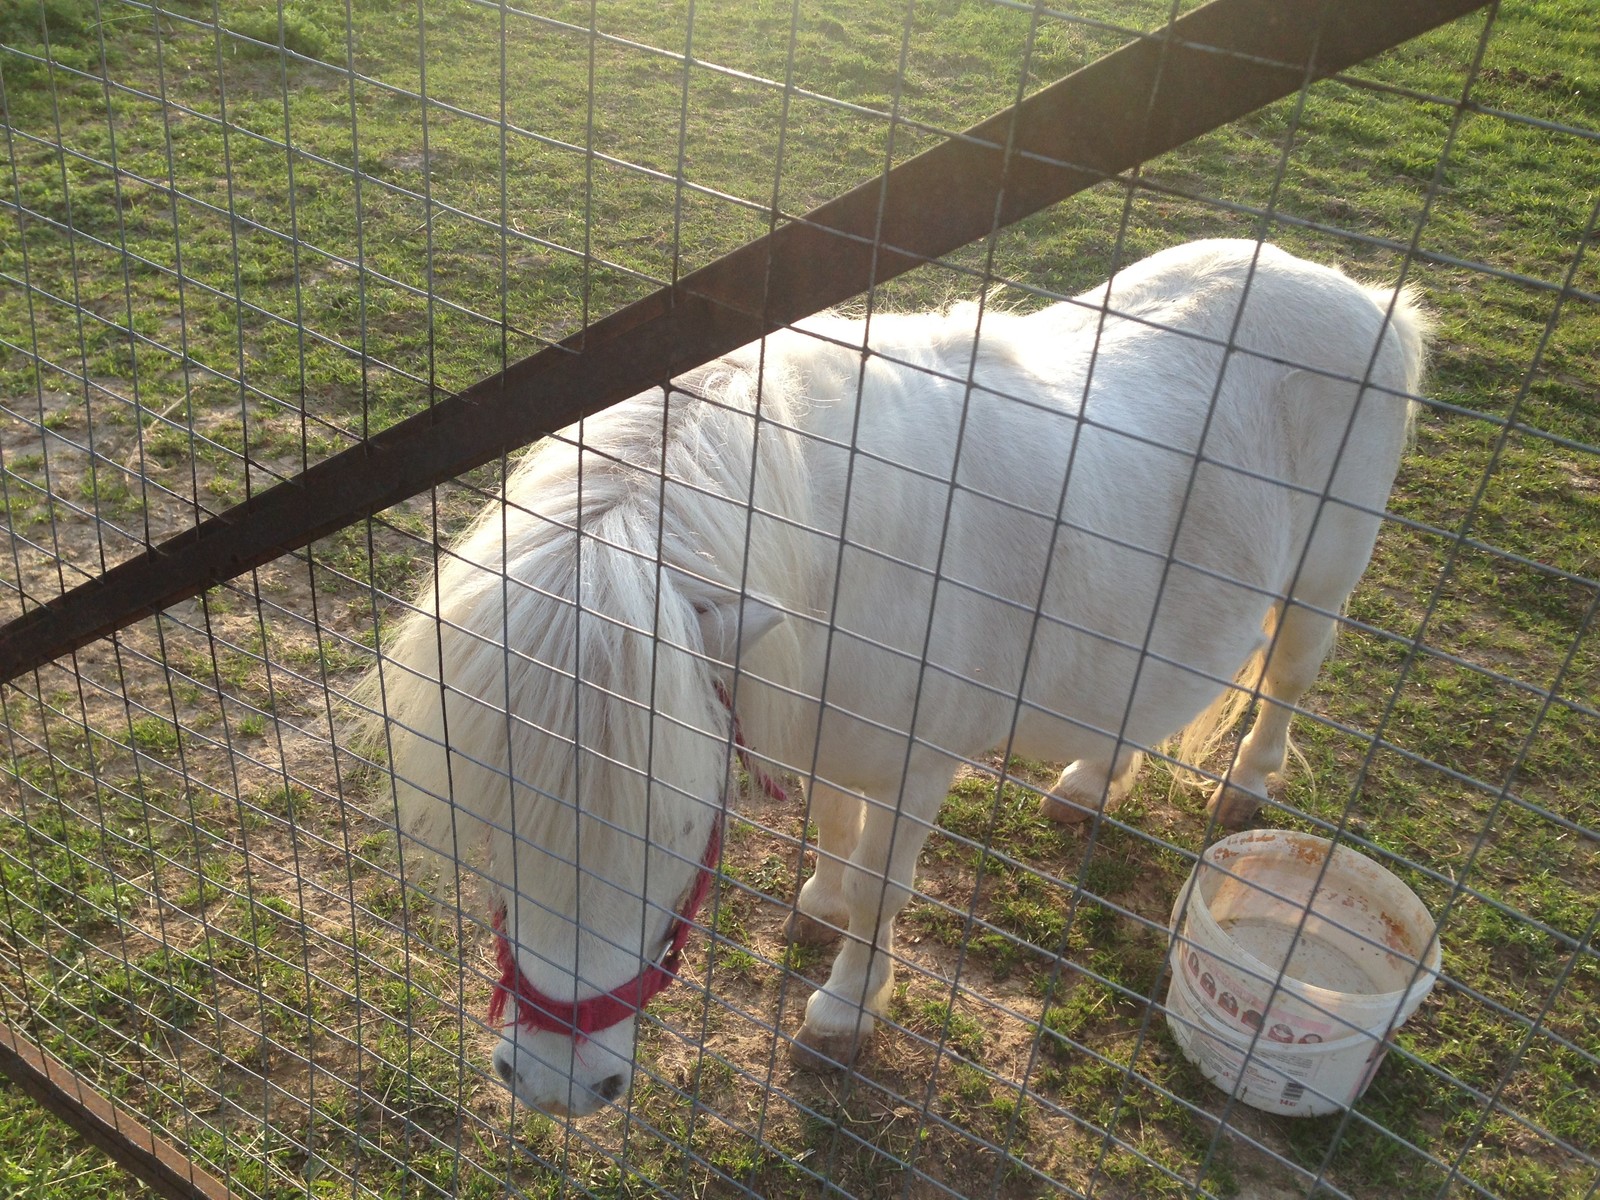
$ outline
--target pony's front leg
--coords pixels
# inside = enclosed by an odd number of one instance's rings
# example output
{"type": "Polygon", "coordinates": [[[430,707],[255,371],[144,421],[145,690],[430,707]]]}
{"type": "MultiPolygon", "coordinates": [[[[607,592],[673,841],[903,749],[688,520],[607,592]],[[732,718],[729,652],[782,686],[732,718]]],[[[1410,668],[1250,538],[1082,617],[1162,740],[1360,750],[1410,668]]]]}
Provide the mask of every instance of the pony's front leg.
{"type": "Polygon", "coordinates": [[[818,781],[808,789],[811,815],[817,825],[816,866],[812,875],[800,889],[796,909],[791,915],[787,930],[789,941],[808,945],[822,945],[835,940],[849,926],[849,910],[845,899],[844,880],[845,867],[856,849],[862,826],[863,802],[857,797],[818,781]]]}
{"type": "Polygon", "coordinates": [[[852,1062],[890,1000],[893,984],[893,920],[911,897],[916,863],[949,781],[943,778],[930,789],[907,786],[900,809],[870,801],[855,851],[843,872],[843,893],[848,916],[847,934],[827,980],[808,1000],[804,1022],[790,1051],[795,1062],[809,1069],[829,1069],[852,1062]]]}

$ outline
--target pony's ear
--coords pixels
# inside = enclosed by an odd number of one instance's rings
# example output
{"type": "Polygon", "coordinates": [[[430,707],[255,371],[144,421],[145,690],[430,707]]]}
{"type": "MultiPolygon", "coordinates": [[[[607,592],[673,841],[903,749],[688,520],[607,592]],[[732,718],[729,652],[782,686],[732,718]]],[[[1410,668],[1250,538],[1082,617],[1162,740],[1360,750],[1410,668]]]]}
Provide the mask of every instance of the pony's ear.
{"type": "Polygon", "coordinates": [[[696,597],[692,602],[702,633],[705,652],[712,659],[731,664],[737,661],[740,648],[748,649],[780,623],[785,615],[781,610],[752,596],[727,593],[716,598],[696,597]]]}

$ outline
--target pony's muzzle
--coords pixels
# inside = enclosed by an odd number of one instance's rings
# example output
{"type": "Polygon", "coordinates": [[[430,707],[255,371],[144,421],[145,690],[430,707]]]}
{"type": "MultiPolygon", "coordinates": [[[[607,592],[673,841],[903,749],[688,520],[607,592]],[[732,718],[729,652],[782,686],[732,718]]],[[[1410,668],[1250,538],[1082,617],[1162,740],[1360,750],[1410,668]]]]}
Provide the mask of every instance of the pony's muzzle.
{"type": "Polygon", "coordinates": [[[570,1042],[563,1039],[562,1068],[570,1063],[573,1069],[569,1073],[509,1036],[496,1045],[492,1058],[495,1072],[520,1103],[557,1117],[581,1117],[589,1115],[625,1097],[631,1081],[631,1069],[617,1069],[625,1066],[616,1054],[604,1054],[605,1065],[598,1070],[586,1069],[579,1054],[573,1053],[570,1042]]]}

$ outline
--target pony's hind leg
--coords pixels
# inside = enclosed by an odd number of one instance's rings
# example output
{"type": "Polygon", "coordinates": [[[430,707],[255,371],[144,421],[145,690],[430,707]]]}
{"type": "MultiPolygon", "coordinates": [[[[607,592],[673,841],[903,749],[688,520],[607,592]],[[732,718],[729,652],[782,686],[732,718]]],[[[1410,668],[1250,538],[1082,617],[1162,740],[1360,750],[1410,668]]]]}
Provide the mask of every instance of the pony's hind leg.
{"type": "Polygon", "coordinates": [[[795,910],[791,914],[787,930],[789,940],[800,944],[819,945],[834,941],[847,927],[849,916],[843,885],[845,867],[855,850],[862,827],[863,803],[859,798],[817,781],[808,790],[810,813],[817,827],[816,866],[812,875],[800,889],[795,910]]]}
{"type": "Polygon", "coordinates": [[[804,1021],[791,1048],[792,1059],[804,1069],[831,1069],[850,1064],[886,1009],[893,990],[893,921],[911,896],[916,862],[951,778],[948,771],[936,780],[908,778],[899,806],[870,801],[855,851],[843,872],[842,889],[848,913],[846,936],[827,980],[808,999],[804,1021]]]}
{"type": "Polygon", "coordinates": [[[1281,775],[1286,765],[1289,728],[1293,709],[1314,683],[1335,637],[1335,618],[1292,601],[1282,611],[1261,682],[1261,700],[1254,723],[1242,741],[1222,782],[1216,787],[1207,809],[1224,828],[1239,829],[1251,820],[1267,793],[1269,777],[1281,775]]]}
{"type": "Polygon", "coordinates": [[[1131,787],[1143,762],[1143,753],[1123,744],[1113,760],[1110,755],[1079,758],[1066,768],[1049,794],[1042,799],[1040,808],[1043,815],[1064,825],[1077,825],[1099,812],[1107,804],[1124,796],[1131,787]]]}

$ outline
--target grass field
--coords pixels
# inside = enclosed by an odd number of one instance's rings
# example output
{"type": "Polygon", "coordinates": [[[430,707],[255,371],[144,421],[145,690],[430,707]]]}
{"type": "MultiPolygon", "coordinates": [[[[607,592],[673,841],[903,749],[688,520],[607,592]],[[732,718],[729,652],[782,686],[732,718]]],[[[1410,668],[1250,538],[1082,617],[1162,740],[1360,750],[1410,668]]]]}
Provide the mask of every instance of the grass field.
{"type": "MultiPolygon", "coordinates": [[[[487,1068],[490,949],[475,908],[431,903],[386,831],[382,778],[336,745],[337,698],[371,658],[378,618],[498,483],[494,466],[207,594],[0,691],[9,779],[0,808],[0,993],[5,1017],[249,1196],[815,1195],[822,1179],[846,1196],[1322,1196],[1576,1200],[1600,1188],[1600,851],[1594,780],[1600,776],[1600,264],[1600,28],[1585,0],[1503,4],[1461,107],[1484,21],[1462,21],[1147,165],[1136,188],[1114,181],[882,289],[875,303],[922,308],[993,291],[1007,305],[1085,289],[1122,261],[1198,235],[1262,236],[1375,281],[1407,276],[1438,320],[1429,398],[1375,560],[1297,735],[1311,770],[1293,769],[1270,825],[1346,829],[1441,913],[1445,975],[1351,1114],[1296,1122],[1229,1105],[1178,1053],[1160,1016],[1168,910],[1206,834],[1201,802],[1155,771],[1094,835],[1044,826],[1033,810],[1048,764],[1012,763],[1013,782],[975,771],[956,786],[900,929],[906,961],[889,1031],[856,1075],[792,1072],[781,1041],[827,958],[783,945],[782,922],[803,871],[796,814],[751,797],[731,829],[714,939],[644,1022],[642,1070],[626,1111],[566,1125],[514,1108],[487,1068]]],[[[1,10],[0,483],[10,537],[0,616],[72,585],[766,231],[771,207],[798,214],[1160,22],[1168,6],[1139,0],[1079,0],[1070,15],[975,2],[708,0],[536,0],[516,10],[465,0],[114,3],[26,0],[1,10]]],[[[130,1185],[14,1095],[0,1093],[0,1195],[119,1195],[130,1185]]]]}

